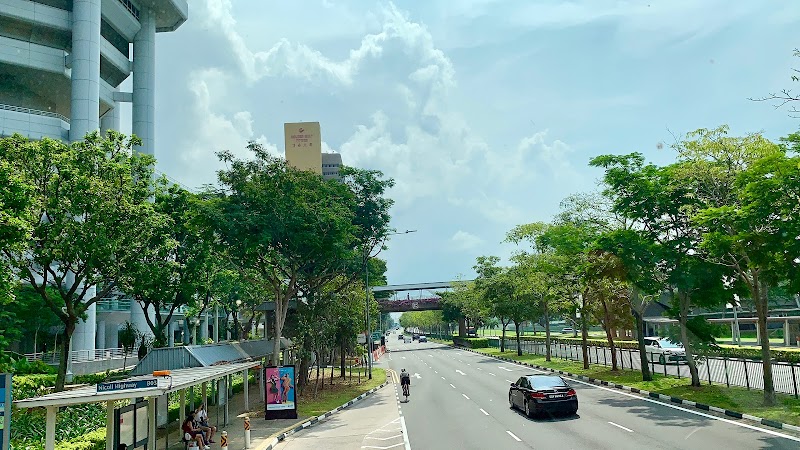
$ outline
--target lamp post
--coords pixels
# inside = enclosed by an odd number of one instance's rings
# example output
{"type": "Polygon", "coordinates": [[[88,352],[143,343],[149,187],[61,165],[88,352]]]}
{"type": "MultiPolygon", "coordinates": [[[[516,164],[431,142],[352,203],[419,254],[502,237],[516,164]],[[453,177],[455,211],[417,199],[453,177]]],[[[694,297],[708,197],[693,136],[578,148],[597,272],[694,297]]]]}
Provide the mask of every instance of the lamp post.
{"type": "MultiPolygon", "coordinates": [[[[368,264],[369,256],[366,252],[366,247],[365,250],[364,266],[365,274],[365,304],[366,326],[367,355],[368,367],[368,379],[372,380],[372,368],[373,364],[372,357],[372,345],[371,330],[369,306],[369,298],[370,296],[368,264]]],[[[384,238],[393,235],[407,234],[416,232],[418,230],[406,230],[402,232],[387,233],[384,238]]]]}

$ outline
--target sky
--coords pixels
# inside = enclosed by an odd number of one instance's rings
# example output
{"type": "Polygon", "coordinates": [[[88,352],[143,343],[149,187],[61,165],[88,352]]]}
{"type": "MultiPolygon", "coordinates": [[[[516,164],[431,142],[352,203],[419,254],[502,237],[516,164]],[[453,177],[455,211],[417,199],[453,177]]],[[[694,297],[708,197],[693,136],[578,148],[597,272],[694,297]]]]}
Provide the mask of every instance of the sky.
{"type": "Polygon", "coordinates": [[[502,241],[515,225],[552,219],[565,196],[596,191],[601,171],[588,166],[588,160],[599,154],[641,152],[651,161],[664,165],[675,159],[668,145],[689,131],[729,124],[734,135],[760,131],[773,140],[799,129],[800,121],[770,103],[748,100],[792,87],[791,69],[800,65],[792,50],[800,45],[795,32],[800,13],[793,1],[667,0],[638,1],[606,0],[554,1],[513,0],[343,1],[189,0],[189,20],[175,32],[156,35],[156,152],[158,170],[191,189],[214,182],[221,166],[214,153],[223,149],[247,157],[246,142],[256,140],[283,157],[283,122],[320,121],[324,150],[341,153],[345,165],[379,170],[397,182],[388,194],[394,201],[391,227],[418,232],[393,236],[380,256],[387,260],[389,284],[447,281],[475,276],[472,268],[478,255],[497,255],[504,261],[518,248],[502,241]]]}

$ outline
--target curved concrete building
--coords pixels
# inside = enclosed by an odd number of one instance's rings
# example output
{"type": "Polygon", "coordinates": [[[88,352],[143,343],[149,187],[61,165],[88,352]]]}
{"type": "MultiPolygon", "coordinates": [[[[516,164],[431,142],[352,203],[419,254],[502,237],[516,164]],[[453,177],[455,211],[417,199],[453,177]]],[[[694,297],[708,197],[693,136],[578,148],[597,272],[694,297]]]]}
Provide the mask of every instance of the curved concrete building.
{"type": "MultiPolygon", "coordinates": [[[[33,139],[47,137],[71,141],[82,139],[88,132],[120,128],[120,103],[132,102],[132,131],[143,140],[139,152],[156,154],[154,119],[156,65],[155,60],[155,33],[174,31],[188,19],[188,0],[0,0],[0,137],[19,133],[33,139]],[[121,92],[119,86],[133,74],[133,92],[121,92]]],[[[93,305],[86,321],[80,323],[73,339],[73,350],[86,350],[88,355],[98,346],[116,345],[116,322],[98,321],[93,305]],[[110,335],[114,342],[107,342],[105,335],[110,335]]],[[[132,308],[133,322],[141,322],[143,314],[141,308],[132,308]]]]}

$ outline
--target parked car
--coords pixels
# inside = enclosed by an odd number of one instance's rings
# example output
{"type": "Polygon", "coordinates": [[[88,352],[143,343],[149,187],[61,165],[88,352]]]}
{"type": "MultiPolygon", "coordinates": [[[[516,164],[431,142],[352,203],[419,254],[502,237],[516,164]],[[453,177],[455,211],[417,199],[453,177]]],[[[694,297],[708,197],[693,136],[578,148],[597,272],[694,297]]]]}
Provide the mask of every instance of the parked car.
{"type": "Polygon", "coordinates": [[[420,335],[418,338],[418,342],[422,343],[423,342],[428,342],[427,339],[428,338],[424,335],[420,335]]]}
{"type": "Polygon", "coordinates": [[[667,338],[659,337],[644,337],[645,348],[650,358],[657,358],[659,364],[665,364],[668,362],[674,362],[678,363],[682,361],[686,361],[686,354],[685,349],[682,344],[673,342],[667,338]]]}
{"type": "Polygon", "coordinates": [[[509,393],[509,403],[512,408],[521,408],[529,418],[543,412],[563,412],[571,415],[577,413],[578,407],[578,399],[575,390],[562,378],[558,376],[543,374],[521,376],[515,383],[511,383],[509,393]]]}
{"type": "Polygon", "coordinates": [[[420,333],[413,333],[412,336],[412,340],[418,340],[420,335],[418,334],[420,333]]]}
{"type": "Polygon", "coordinates": [[[401,332],[401,334],[398,334],[398,339],[400,340],[404,340],[404,336],[401,332]]]}
{"type": "Polygon", "coordinates": [[[574,333],[574,329],[570,327],[565,327],[567,328],[563,328],[561,331],[562,334],[572,334],[574,333]]]}

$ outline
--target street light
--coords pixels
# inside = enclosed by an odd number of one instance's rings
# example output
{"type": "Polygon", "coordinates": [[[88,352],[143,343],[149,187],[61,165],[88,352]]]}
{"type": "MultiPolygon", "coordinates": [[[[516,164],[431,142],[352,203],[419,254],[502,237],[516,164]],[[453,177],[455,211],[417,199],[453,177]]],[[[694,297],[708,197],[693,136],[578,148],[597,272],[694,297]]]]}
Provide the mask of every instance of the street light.
{"type": "MultiPolygon", "coordinates": [[[[372,344],[370,320],[369,305],[369,280],[368,263],[369,255],[366,254],[366,247],[365,250],[364,266],[365,276],[365,303],[366,325],[366,336],[368,355],[368,379],[372,380],[372,344]]],[[[393,235],[407,234],[417,232],[417,230],[406,230],[402,232],[387,233],[384,237],[384,242],[387,237],[393,235]]],[[[375,257],[381,251],[379,250],[375,257]]]]}

